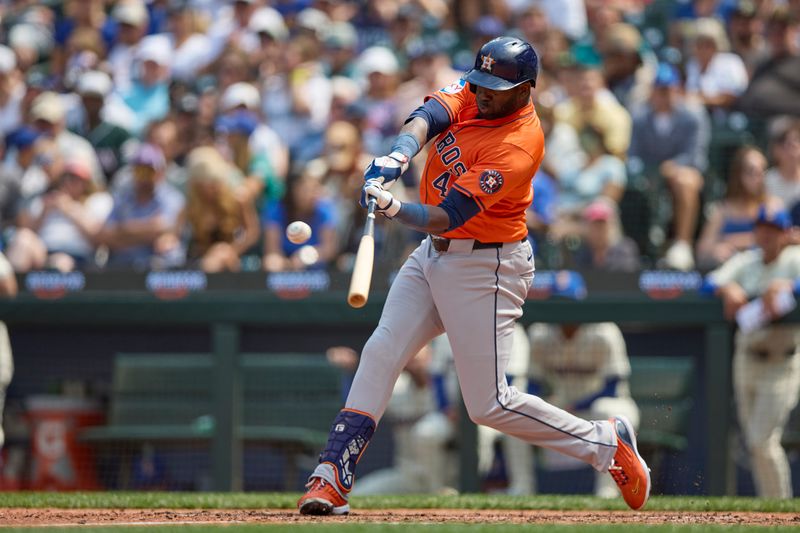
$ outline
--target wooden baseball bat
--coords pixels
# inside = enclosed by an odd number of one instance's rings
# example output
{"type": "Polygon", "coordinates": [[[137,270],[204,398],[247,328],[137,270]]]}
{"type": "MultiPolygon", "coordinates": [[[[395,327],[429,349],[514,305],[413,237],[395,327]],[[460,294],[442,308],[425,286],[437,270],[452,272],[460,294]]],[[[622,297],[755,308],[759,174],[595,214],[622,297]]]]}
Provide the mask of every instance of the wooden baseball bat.
{"type": "Polygon", "coordinates": [[[368,297],[371,281],[374,259],[374,231],[376,200],[375,198],[370,198],[368,205],[367,219],[357,253],[352,274],[350,286],[347,299],[348,304],[354,308],[361,308],[366,304],[368,297]]]}

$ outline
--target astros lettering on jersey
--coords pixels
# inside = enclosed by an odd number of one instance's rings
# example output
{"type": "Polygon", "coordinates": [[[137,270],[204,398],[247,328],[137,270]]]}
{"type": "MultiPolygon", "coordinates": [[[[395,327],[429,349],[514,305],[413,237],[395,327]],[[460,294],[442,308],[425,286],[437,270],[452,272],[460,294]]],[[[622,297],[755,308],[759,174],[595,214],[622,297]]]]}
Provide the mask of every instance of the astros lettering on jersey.
{"type": "Polygon", "coordinates": [[[533,198],[531,181],[544,156],[544,135],[532,101],[511,115],[491,120],[479,118],[475,95],[464,80],[460,80],[426,98],[434,98],[446,109],[452,125],[436,138],[429,152],[420,185],[420,197],[425,204],[438,205],[452,187],[476,201],[481,211],[460,227],[442,234],[443,237],[462,239],[469,238],[484,242],[510,242],[522,240],[528,234],[524,215],[533,198]]]}

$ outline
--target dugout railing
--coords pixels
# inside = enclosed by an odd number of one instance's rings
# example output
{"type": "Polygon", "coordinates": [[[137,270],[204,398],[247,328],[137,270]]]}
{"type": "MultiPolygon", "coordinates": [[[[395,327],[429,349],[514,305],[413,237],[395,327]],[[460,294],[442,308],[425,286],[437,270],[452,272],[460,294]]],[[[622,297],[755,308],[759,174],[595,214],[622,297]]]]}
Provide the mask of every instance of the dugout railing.
{"type": "MultiPolygon", "coordinates": [[[[0,319],[8,322],[12,332],[15,325],[37,326],[58,325],[181,327],[189,325],[208,329],[215,362],[215,388],[217,401],[214,406],[217,423],[211,440],[212,486],[214,490],[236,490],[241,488],[242,443],[230,414],[242,393],[240,381],[236,376],[236,362],[241,351],[240,336],[244,327],[309,328],[309,335],[322,326],[329,332],[356,327],[368,331],[378,322],[383,302],[383,294],[373,294],[367,306],[359,310],[349,308],[340,292],[319,293],[302,300],[284,300],[265,292],[202,292],[166,302],[148,292],[78,292],[56,300],[43,300],[25,293],[13,300],[0,301],[0,319]]],[[[611,321],[626,325],[643,324],[650,326],[689,326],[703,329],[705,351],[702,363],[709,371],[705,371],[705,432],[710,437],[706,440],[704,481],[707,494],[718,495],[734,493],[730,476],[731,452],[728,438],[718,438],[731,432],[731,371],[732,325],[723,319],[720,302],[688,294],[671,300],[654,300],[644,294],[596,295],[579,302],[563,299],[527,301],[522,321],[526,324],[539,321],[556,323],[611,321]]],[[[476,447],[467,445],[461,451],[461,489],[467,491],[478,490],[476,447]]],[[[475,443],[475,427],[468,423],[462,427],[464,443],[475,443]]],[[[795,311],[788,320],[800,320],[800,312],[795,311]]]]}

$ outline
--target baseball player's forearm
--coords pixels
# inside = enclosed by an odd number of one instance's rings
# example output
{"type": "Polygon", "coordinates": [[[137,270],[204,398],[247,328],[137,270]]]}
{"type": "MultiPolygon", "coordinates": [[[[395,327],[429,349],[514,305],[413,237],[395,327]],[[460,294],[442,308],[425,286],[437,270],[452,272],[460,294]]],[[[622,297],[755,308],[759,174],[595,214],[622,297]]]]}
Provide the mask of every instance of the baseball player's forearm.
{"type": "Polygon", "coordinates": [[[409,203],[403,203],[397,213],[393,218],[421,232],[436,234],[442,233],[448,230],[450,226],[450,218],[447,212],[440,207],[423,204],[409,203]]]}
{"type": "Polygon", "coordinates": [[[399,152],[411,159],[419,152],[420,148],[426,144],[428,139],[429,126],[427,121],[420,117],[413,117],[403,125],[391,149],[392,152],[399,152]]]}
{"type": "Polygon", "coordinates": [[[364,190],[365,194],[376,198],[379,210],[392,219],[397,219],[407,225],[419,231],[436,234],[443,233],[461,226],[468,220],[479,213],[480,209],[475,201],[462,193],[453,189],[439,206],[413,203],[404,203],[394,198],[392,194],[379,185],[368,183],[364,190]]]}

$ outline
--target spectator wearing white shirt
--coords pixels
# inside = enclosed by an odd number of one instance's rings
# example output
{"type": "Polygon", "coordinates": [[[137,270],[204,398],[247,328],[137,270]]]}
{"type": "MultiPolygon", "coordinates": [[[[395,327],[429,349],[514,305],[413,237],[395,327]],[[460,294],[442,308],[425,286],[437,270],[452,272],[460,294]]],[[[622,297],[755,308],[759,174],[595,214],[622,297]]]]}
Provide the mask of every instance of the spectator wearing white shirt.
{"type": "Polygon", "coordinates": [[[189,0],[171,0],[168,5],[168,27],[173,50],[172,67],[172,78],[187,82],[193,81],[198,73],[215,60],[212,42],[208,36],[203,33],[204,20],[201,14],[189,0]]]}
{"type": "Polygon", "coordinates": [[[66,110],[62,97],[54,92],[47,91],[41,94],[33,100],[29,113],[29,118],[34,128],[43,135],[52,138],[55,142],[62,158],[66,160],[81,159],[89,166],[93,182],[98,185],[105,184],[105,178],[96,153],[91,143],[82,137],[66,129],[66,110]]]}
{"type": "Polygon", "coordinates": [[[541,0],[537,2],[527,2],[540,4],[551,24],[560,30],[572,40],[576,40],[584,37],[587,32],[587,12],[584,0],[541,0]]]}
{"type": "Polygon", "coordinates": [[[766,186],[769,193],[779,197],[783,200],[788,208],[793,208],[800,200],[800,120],[790,119],[782,124],[778,123],[771,145],[771,152],[775,165],[766,172],[766,186]]]}
{"type": "Polygon", "coordinates": [[[111,72],[116,88],[121,91],[127,90],[131,83],[134,56],[137,46],[146,33],[149,17],[144,3],[140,0],[125,0],[116,5],[111,15],[119,24],[116,42],[110,50],[107,58],[111,68],[111,72]]]}
{"type": "Polygon", "coordinates": [[[17,66],[16,56],[12,50],[6,46],[0,44],[0,136],[4,136],[17,128],[22,120],[21,103],[25,94],[25,86],[17,66]]]}
{"type": "Polygon", "coordinates": [[[686,90],[710,109],[727,109],[733,104],[737,97],[743,93],[748,85],[749,78],[746,67],[739,56],[729,52],[729,43],[723,26],[718,20],[711,18],[699,18],[694,25],[694,38],[692,56],[686,67],[686,90]]]}
{"type": "Polygon", "coordinates": [[[95,248],[94,238],[110,212],[113,204],[109,193],[95,191],[88,165],[78,159],[65,164],[64,172],[50,190],[35,198],[19,217],[19,227],[9,249],[9,257],[18,271],[25,271],[24,265],[35,270],[48,266],[65,272],[92,264],[95,248]]]}
{"type": "Polygon", "coordinates": [[[217,17],[208,32],[208,36],[211,40],[213,56],[218,58],[227,47],[250,53],[259,47],[258,37],[249,29],[249,22],[255,13],[263,3],[259,0],[235,0],[227,2],[231,5],[217,11],[217,17]]]}

